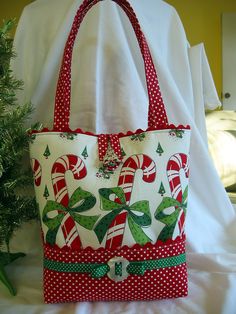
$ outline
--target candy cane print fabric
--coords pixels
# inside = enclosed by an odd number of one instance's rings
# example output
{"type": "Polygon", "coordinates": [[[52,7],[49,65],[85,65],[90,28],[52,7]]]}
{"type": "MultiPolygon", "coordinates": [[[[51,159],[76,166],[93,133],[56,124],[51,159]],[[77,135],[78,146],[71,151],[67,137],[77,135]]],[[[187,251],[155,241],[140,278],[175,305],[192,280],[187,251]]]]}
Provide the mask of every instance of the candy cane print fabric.
{"type": "Polygon", "coordinates": [[[53,132],[47,133],[37,133],[35,139],[31,145],[31,156],[37,156],[38,163],[41,167],[41,185],[35,190],[41,214],[44,219],[42,225],[46,241],[61,247],[67,246],[73,249],[84,248],[90,246],[95,249],[102,247],[109,249],[116,249],[125,245],[132,245],[160,240],[174,239],[184,234],[184,223],[187,205],[189,166],[188,150],[185,145],[190,142],[190,129],[182,129],[182,137],[173,136],[173,130],[166,129],[118,136],[123,153],[123,160],[115,170],[104,170],[107,176],[97,176],[98,172],[103,167],[98,152],[98,139],[96,135],[90,135],[79,132],[70,137],[64,133],[53,132]],[[168,214],[168,219],[172,221],[167,226],[159,214],[172,209],[176,209],[175,214],[168,214]],[[46,158],[44,154],[46,146],[50,151],[50,155],[46,158]],[[164,192],[159,194],[159,188],[162,183],[164,192]],[[161,238],[168,228],[167,237],[161,238]],[[54,207],[54,211],[49,210],[49,204],[54,207]],[[45,197],[45,185],[49,195],[45,197]],[[77,196],[71,208],[73,196],[77,196]],[[85,214],[87,221],[83,218],[77,218],[85,214]],[[47,143],[45,143],[45,134],[47,134],[47,143]],[[141,221],[142,215],[147,221],[141,221]],[[53,230],[53,220],[56,227],[53,230]],[[77,208],[77,215],[73,212],[77,208]],[[105,190],[108,195],[103,195],[105,190]],[[50,223],[47,221],[51,217],[50,223]],[[142,240],[137,240],[139,236],[142,240]],[[79,224],[76,220],[80,219],[79,224]],[[90,226],[88,222],[90,218],[90,226]]]}
{"type": "MultiPolygon", "coordinates": [[[[154,182],[156,175],[156,166],[154,162],[151,158],[146,155],[142,154],[137,154],[139,155],[134,155],[128,158],[123,165],[119,178],[118,183],[118,187],[122,187],[125,195],[126,204],[129,204],[133,187],[134,180],[137,169],[141,169],[143,171],[143,175],[142,179],[146,182],[154,182]]],[[[117,216],[112,223],[107,233],[106,248],[116,248],[122,246],[124,231],[126,223],[127,212],[123,212],[117,216]]],[[[120,201],[116,199],[115,201],[120,201]]]]}
{"type": "MultiPolygon", "coordinates": [[[[180,174],[180,170],[183,169],[186,177],[188,178],[189,176],[189,159],[187,155],[185,154],[174,154],[170,159],[167,165],[167,173],[172,197],[178,201],[181,202],[183,201],[183,193],[181,185],[180,174]]],[[[182,208],[179,217],[178,226],[179,224],[180,233],[181,235],[184,231],[185,216],[185,212],[182,208]]]]}
{"type": "MultiPolygon", "coordinates": [[[[71,171],[75,180],[80,180],[86,176],[87,172],[84,162],[78,156],[72,155],[64,155],[56,160],[52,168],[52,181],[54,193],[56,201],[64,206],[68,206],[69,202],[69,198],[68,189],[66,184],[65,175],[67,171],[71,171]]],[[[79,236],[75,223],[69,213],[67,213],[62,221],[61,226],[65,240],[66,245],[76,249],[80,248],[81,244],[79,236]]]]}
{"type": "Polygon", "coordinates": [[[167,164],[167,174],[171,195],[171,197],[164,197],[161,202],[156,211],[155,216],[156,219],[162,222],[166,225],[162,230],[158,237],[159,240],[165,241],[173,236],[177,223],[178,221],[179,232],[180,236],[184,234],[184,229],[185,219],[187,207],[188,185],[181,185],[181,169],[184,172],[185,178],[189,178],[189,159],[188,154],[178,153],[171,156],[167,164]],[[175,207],[175,211],[168,215],[165,214],[164,211],[173,206],[175,207]]]}
{"type": "Polygon", "coordinates": [[[149,102],[147,122],[148,126],[146,130],[127,131],[116,134],[95,134],[79,128],[75,130],[70,130],[71,62],[73,48],[80,26],[87,13],[99,0],[84,0],[76,13],[64,50],[55,99],[54,126],[51,131],[45,128],[40,131],[33,130],[30,134],[30,154],[35,186],[35,192],[40,214],[44,249],[44,299],[46,303],[86,301],[147,300],[182,297],[187,295],[187,275],[185,249],[185,219],[187,212],[189,168],[190,127],[186,126],[169,124],[159,85],[156,71],[147,42],[134,12],[127,0],[113,0],[125,12],[131,23],[142,55],[146,77],[149,102]]]}
{"type": "Polygon", "coordinates": [[[40,186],[41,182],[42,170],[41,166],[37,159],[33,158],[30,160],[32,171],[33,171],[34,181],[35,186],[40,186]]]}

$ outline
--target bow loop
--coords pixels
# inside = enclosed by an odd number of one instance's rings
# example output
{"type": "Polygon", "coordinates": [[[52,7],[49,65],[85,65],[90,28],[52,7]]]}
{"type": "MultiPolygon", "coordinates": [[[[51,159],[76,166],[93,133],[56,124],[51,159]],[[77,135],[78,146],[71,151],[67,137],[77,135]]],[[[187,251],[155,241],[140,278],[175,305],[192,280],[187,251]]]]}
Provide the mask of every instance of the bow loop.
{"type": "Polygon", "coordinates": [[[126,204],[125,194],[122,188],[118,187],[113,187],[115,188],[103,188],[99,189],[99,192],[101,204],[101,210],[109,211],[114,209],[114,200],[110,199],[111,196],[113,196],[113,199],[116,199],[115,205],[117,209],[122,209],[126,204]]]}
{"type": "Polygon", "coordinates": [[[100,264],[93,268],[93,269],[91,273],[91,277],[94,278],[101,278],[107,274],[109,272],[110,268],[107,264],[100,264]]]}
{"type": "Polygon", "coordinates": [[[75,221],[80,225],[89,230],[93,229],[94,225],[100,216],[101,215],[89,216],[78,214],[89,210],[96,204],[96,199],[91,193],[84,190],[79,187],[74,192],[70,198],[68,208],[65,207],[56,201],[48,200],[43,210],[42,219],[44,223],[48,228],[46,236],[46,241],[52,245],[55,245],[57,233],[65,216],[65,215],[69,214],[73,219],[75,221]]]}
{"type": "Polygon", "coordinates": [[[169,197],[164,197],[161,202],[159,206],[158,206],[154,215],[155,218],[166,225],[162,230],[158,237],[159,240],[164,241],[165,241],[173,236],[176,224],[177,224],[178,220],[181,210],[183,210],[185,215],[186,215],[187,202],[188,191],[188,187],[186,187],[182,196],[182,202],[180,202],[173,198],[169,197]],[[172,207],[176,208],[175,209],[172,213],[168,214],[167,215],[164,211],[167,209],[172,207]]]}
{"type": "Polygon", "coordinates": [[[63,218],[68,211],[68,209],[63,206],[55,201],[51,200],[48,200],[45,207],[44,208],[43,212],[42,219],[45,225],[51,230],[56,229],[61,222],[63,218]],[[48,217],[49,212],[51,216],[55,213],[57,215],[52,218],[48,217]]]}
{"type": "Polygon", "coordinates": [[[137,202],[131,205],[130,206],[126,204],[125,193],[121,187],[116,187],[114,188],[107,188],[99,189],[99,192],[101,204],[100,206],[102,210],[111,212],[101,218],[94,229],[95,232],[100,243],[102,242],[112,222],[118,214],[119,215],[122,211],[127,211],[128,215],[128,221],[131,233],[133,237],[137,243],[144,244],[150,240],[143,231],[142,228],[151,225],[151,216],[149,206],[149,202],[145,200],[137,202]]]}

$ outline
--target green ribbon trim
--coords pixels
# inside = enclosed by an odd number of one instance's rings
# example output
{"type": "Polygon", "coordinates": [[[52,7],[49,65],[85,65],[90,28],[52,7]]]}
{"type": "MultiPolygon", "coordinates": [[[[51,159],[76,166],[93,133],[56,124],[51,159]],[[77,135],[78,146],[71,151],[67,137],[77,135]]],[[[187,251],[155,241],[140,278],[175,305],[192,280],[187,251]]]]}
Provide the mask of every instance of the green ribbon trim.
{"type": "MultiPolygon", "coordinates": [[[[50,270],[60,272],[83,273],[90,273],[92,278],[101,278],[107,274],[111,270],[107,263],[69,263],[59,262],[47,259],[44,259],[44,267],[50,270]]],[[[131,275],[141,275],[143,276],[146,270],[153,270],[157,269],[177,266],[182,264],[186,262],[186,253],[179,255],[155,260],[133,261],[128,264],[126,271],[131,275]]],[[[119,273],[119,268],[117,273],[119,273]]]]}
{"type": "Polygon", "coordinates": [[[82,213],[89,210],[94,207],[95,203],[96,203],[96,199],[90,192],[86,191],[79,187],[74,192],[71,197],[69,201],[68,208],[64,207],[62,204],[55,202],[57,201],[48,200],[43,210],[42,219],[44,223],[48,228],[46,236],[46,242],[52,245],[54,245],[56,241],[56,236],[59,229],[62,221],[66,214],[69,213],[73,220],[85,228],[89,230],[93,229],[94,225],[100,216],[101,215],[90,216],[80,215],[82,213]]]}
{"type": "Polygon", "coordinates": [[[143,245],[152,240],[146,235],[142,229],[143,227],[147,227],[151,225],[151,215],[149,207],[149,202],[146,200],[136,202],[129,206],[126,204],[125,193],[121,187],[116,187],[112,188],[103,188],[99,189],[100,200],[101,202],[100,206],[101,210],[111,212],[101,218],[94,229],[100,244],[102,242],[113,220],[123,211],[127,211],[128,215],[128,224],[132,235],[136,243],[143,245]],[[112,195],[114,200],[115,198],[116,201],[109,199],[112,195]]]}
{"type": "Polygon", "coordinates": [[[182,196],[182,202],[177,201],[176,199],[169,197],[164,197],[162,201],[156,210],[154,217],[159,221],[165,224],[166,225],[162,230],[158,237],[158,240],[160,240],[164,243],[167,239],[171,239],[173,235],[175,227],[177,223],[178,219],[181,209],[183,210],[185,215],[186,215],[187,203],[188,190],[188,186],[187,186],[182,196]],[[166,214],[165,211],[168,208],[172,208],[170,207],[175,207],[175,210],[170,214],[166,214]]]}

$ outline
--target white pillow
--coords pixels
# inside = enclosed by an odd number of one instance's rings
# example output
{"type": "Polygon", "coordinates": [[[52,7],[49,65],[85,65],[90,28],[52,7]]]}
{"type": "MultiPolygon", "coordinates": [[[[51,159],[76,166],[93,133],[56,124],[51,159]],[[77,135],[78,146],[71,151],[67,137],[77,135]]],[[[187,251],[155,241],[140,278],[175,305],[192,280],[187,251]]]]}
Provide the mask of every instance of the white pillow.
{"type": "Polygon", "coordinates": [[[236,184],[236,111],[218,111],[207,114],[206,118],[207,132],[208,136],[209,150],[214,162],[215,166],[220,177],[225,187],[228,187],[236,184]]]}

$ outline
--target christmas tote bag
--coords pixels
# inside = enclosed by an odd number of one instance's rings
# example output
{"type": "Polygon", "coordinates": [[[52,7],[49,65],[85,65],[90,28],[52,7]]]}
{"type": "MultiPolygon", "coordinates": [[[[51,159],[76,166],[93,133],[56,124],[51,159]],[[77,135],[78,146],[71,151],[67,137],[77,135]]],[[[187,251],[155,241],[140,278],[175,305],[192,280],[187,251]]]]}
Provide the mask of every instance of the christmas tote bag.
{"type": "Polygon", "coordinates": [[[84,0],[77,12],[65,48],[56,92],[53,130],[31,131],[30,157],[34,176],[36,196],[40,212],[44,251],[44,298],[47,303],[86,301],[137,300],[149,300],[187,296],[187,275],[185,251],[185,234],[184,229],[187,206],[189,166],[190,127],[169,124],[159,86],[156,72],[146,40],[134,12],[126,0],[114,0],[127,15],[133,27],[143,58],[149,99],[148,126],[146,130],[129,131],[117,134],[93,134],[80,129],[73,131],[69,129],[71,81],[71,64],[73,47],[81,23],[86,14],[100,0],[84,0]]]}

